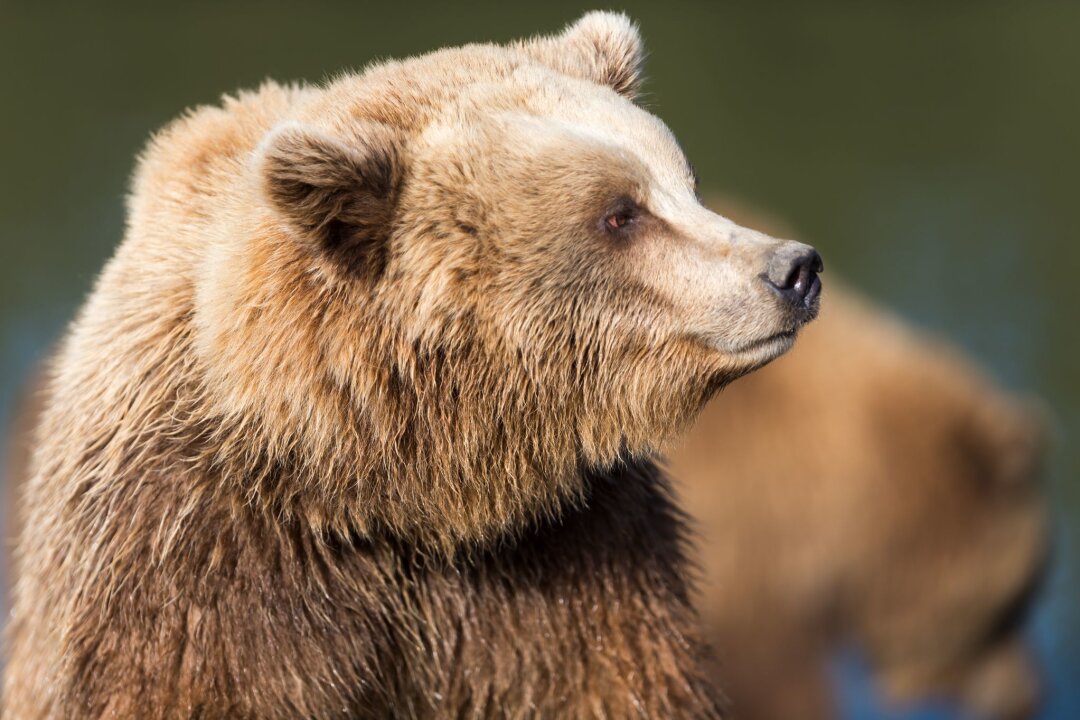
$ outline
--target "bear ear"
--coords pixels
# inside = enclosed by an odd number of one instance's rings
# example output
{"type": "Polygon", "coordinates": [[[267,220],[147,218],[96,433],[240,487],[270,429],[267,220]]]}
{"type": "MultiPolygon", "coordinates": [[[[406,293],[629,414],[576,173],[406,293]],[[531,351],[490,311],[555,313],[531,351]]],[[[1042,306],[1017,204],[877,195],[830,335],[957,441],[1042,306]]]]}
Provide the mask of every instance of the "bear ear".
{"type": "Polygon", "coordinates": [[[275,129],[261,145],[260,152],[262,190],[271,204],[320,249],[352,270],[375,276],[382,270],[386,243],[392,223],[401,172],[398,135],[390,127],[377,123],[366,123],[347,142],[314,128],[289,122],[275,129]]]}
{"type": "Polygon", "coordinates": [[[533,57],[563,73],[609,86],[622,95],[632,100],[636,99],[641,86],[644,57],[643,43],[638,28],[627,16],[621,13],[595,11],[586,14],[557,36],[537,39],[526,43],[523,49],[533,57]]]}

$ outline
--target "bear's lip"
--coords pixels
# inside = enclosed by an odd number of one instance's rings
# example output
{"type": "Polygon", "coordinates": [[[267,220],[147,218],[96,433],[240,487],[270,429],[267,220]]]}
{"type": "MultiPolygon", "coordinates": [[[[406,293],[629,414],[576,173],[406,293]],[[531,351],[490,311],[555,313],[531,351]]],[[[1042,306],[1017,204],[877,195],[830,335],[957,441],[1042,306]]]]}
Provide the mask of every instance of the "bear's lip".
{"type": "Polygon", "coordinates": [[[760,355],[764,352],[771,359],[787,351],[793,344],[801,325],[797,325],[764,337],[756,339],[729,349],[732,354],[741,355],[760,355]]]}

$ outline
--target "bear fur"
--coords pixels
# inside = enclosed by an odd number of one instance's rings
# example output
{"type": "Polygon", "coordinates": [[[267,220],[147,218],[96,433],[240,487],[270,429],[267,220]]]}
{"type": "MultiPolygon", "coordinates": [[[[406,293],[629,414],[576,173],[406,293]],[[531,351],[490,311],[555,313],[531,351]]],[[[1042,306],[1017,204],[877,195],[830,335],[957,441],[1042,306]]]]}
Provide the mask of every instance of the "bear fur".
{"type": "MultiPolygon", "coordinates": [[[[699,531],[697,558],[704,572],[697,604],[722,664],[717,673],[739,718],[826,720],[837,716],[828,676],[830,658],[853,648],[862,655],[890,704],[945,697],[958,701],[972,717],[1007,720],[1031,717],[1039,705],[1039,676],[1023,630],[1046,567],[1049,529],[1040,472],[1045,449],[1045,423],[1038,405],[1007,393],[951,346],[905,324],[857,295],[831,282],[826,305],[790,355],[722,391],[705,409],[681,445],[672,451],[669,469],[699,531]]],[[[774,232],[783,232],[772,219],[749,215],[737,202],[714,202],[724,214],[774,232]]]]}
{"type": "MultiPolygon", "coordinates": [[[[716,676],[742,718],[795,716],[823,720],[836,715],[826,670],[830,655],[850,642],[874,651],[874,675],[900,702],[941,695],[960,701],[971,716],[996,720],[1031,717],[1041,698],[1038,671],[1022,636],[1027,610],[1015,603],[1034,592],[1046,529],[1041,520],[1026,521],[1020,531],[1002,531],[1026,548],[1027,566],[1017,570],[997,567],[1012,560],[975,536],[940,532],[951,516],[937,503],[884,504],[876,522],[846,527],[807,559],[792,560],[795,546],[806,541],[811,530],[792,531],[801,498],[785,490],[788,482],[822,487],[826,473],[841,479],[813,528],[845,522],[842,512],[875,486],[898,488],[909,481],[909,467],[923,467],[922,482],[956,487],[990,472],[1026,488],[1027,499],[1015,505],[969,501],[975,525],[1009,527],[1017,516],[1042,514],[1038,473],[1042,456],[1042,424],[1030,409],[984,379],[971,361],[832,282],[826,309],[790,355],[732,386],[711,402],[673,454],[676,487],[688,502],[696,528],[691,558],[705,571],[696,600],[719,661],[716,676]],[[886,528],[900,535],[924,534],[934,554],[957,552],[978,556],[962,568],[942,568],[901,547],[891,549],[889,562],[868,562],[869,554],[831,564],[829,555],[848,552],[831,544],[864,547],[882,542],[886,528]],[[899,432],[888,432],[874,419],[884,412],[871,394],[846,395],[887,382],[905,389],[890,399],[889,417],[912,417],[899,432]],[[824,407],[848,434],[844,442],[821,426],[798,424],[788,407],[824,407]],[[897,612],[887,603],[867,601],[875,593],[887,592],[903,578],[917,590],[903,593],[911,619],[890,631],[897,612]],[[726,550],[731,544],[780,549],[781,562],[760,563],[750,551],[734,562],[726,550]],[[850,350],[843,370],[858,383],[841,383],[836,369],[834,340],[850,350]],[[958,602],[973,612],[955,634],[956,615],[944,610],[958,602]],[[885,365],[874,349],[884,337],[895,360],[885,365]],[[941,444],[965,436],[964,452],[942,452],[941,444]],[[947,422],[924,423],[926,399],[947,422]],[[994,636],[988,629],[1011,612],[1011,622],[994,636]],[[798,381],[816,374],[831,378],[825,386],[798,381]],[[867,466],[867,456],[905,459],[867,466]],[[775,687],[798,712],[779,707],[775,687]],[[805,441],[778,444],[771,438],[798,436],[805,441]],[[734,497],[747,512],[727,512],[734,497]],[[740,478],[762,483],[739,490],[740,478]],[[953,640],[909,643],[909,637],[953,640]],[[943,592],[955,584],[951,601],[943,592]],[[1001,572],[1006,581],[990,583],[1001,572]],[[836,602],[842,588],[847,602],[836,602]]],[[[20,524],[13,500],[26,480],[31,430],[42,408],[41,372],[37,372],[24,395],[12,426],[6,480],[9,538],[15,538],[20,524]]],[[[729,215],[731,201],[716,204],[729,215]]]]}
{"type": "Polygon", "coordinates": [[[322,87],[268,85],[185,115],[153,139],[134,176],[126,236],[73,325],[51,367],[25,502],[4,692],[7,717],[718,717],[722,711],[690,601],[683,518],[652,455],[722,386],[786,351],[817,305],[795,306],[761,281],[771,259],[811,250],[740,228],[699,205],[692,170],[666,127],[634,103],[642,55],[638,31],[622,16],[593,12],[557,36],[500,46],[469,45],[347,74],[322,87]]]}

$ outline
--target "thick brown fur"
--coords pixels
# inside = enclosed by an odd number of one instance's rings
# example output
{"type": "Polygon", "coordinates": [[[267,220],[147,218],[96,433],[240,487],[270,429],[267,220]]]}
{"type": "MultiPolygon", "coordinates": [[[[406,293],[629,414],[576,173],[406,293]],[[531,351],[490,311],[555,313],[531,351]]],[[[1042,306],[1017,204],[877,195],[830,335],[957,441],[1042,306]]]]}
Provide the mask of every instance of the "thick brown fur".
{"type": "MultiPolygon", "coordinates": [[[[788,356],[723,391],[706,408],[681,446],[673,451],[670,469],[700,532],[699,558],[704,572],[699,607],[721,659],[720,677],[740,718],[823,720],[837,715],[826,672],[831,657],[852,649],[863,655],[889,702],[897,704],[928,697],[957,700],[972,717],[998,720],[1030,717],[1038,707],[1040,691],[1037,669],[1024,639],[1024,624],[1047,562],[1048,528],[1040,471],[1044,450],[1044,426],[1037,405],[1008,394],[967,358],[942,341],[908,325],[832,281],[820,316],[788,356]]],[[[718,202],[727,215],[748,219],[737,203],[718,202]]],[[[774,221],[756,216],[753,226],[776,230],[774,221]]]]}
{"type": "MultiPolygon", "coordinates": [[[[860,547],[890,532],[926,534],[933,554],[951,553],[954,546],[979,556],[973,562],[942,568],[900,548],[886,562],[828,562],[832,554],[849,554],[832,545],[812,551],[808,560],[792,560],[792,548],[803,545],[816,528],[845,522],[838,509],[852,505],[836,498],[807,518],[804,496],[783,489],[789,484],[860,497],[873,485],[907,488],[912,465],[923,465],[924,482],[963,486],[975,477],[997,477],[1030,488],[1031,498],[1019,505],[993,504],[975,512],[975,524],[1011,524],[1010,515],[1038,514],[1039,423],[960,355],[833,283],[825,313],[788,358],[734,385],[711,402],[674,456],[678,487],[689,499],[699,537],[692,550],[707,573],[697,600],[721,662],[716,674],[732,692],[741,717],[829,718],[836,714],[824,668],[838,647],[870,639],[857,627],[888,627],[896,621],[895,609],[862,600],[876,588],[885,593],[904,576],[917,590],[904,596],[910,618],[901,629],[873,634],[884,647],[873,667],[878,678],[922,668],[901,697],[907,699],[944,694],[963,702],[976,718],[1026,717],[1039,700],[1037,671],[1021,637],[1024,611],[1014,605],[1038,578],[1043,527],[1039,520],[1013,537],[1022,545],[1035,544],[1026,566],[998,585],[988,582],[1005,557],[972,534],[944,535],[939,528],[957,520],[938,502],[916,505],[894,516],[877,514],[868,538],[849,526],[830,537],[860,547]],[[951,643],[938,642],[957,622],[939,596],[950,583],[958,583],[956,599],[975,614],[951,643]],[[879,394],[866,389],[894,385],[888,416],[912,418],[902,429],[874,419],[884,414],[879,394]],[[829,422],[805,423],[793,408],[828,412],[829,422]],[[921,406],[932,402],[946,422],[926,423],[921,406]],[[835,342],[850,350],[842,368],[836,367],[835,342]],[[754,547],[731,562],[727,546],[754,547]],[[963,452],[943,452],[943,447],[962,437],[963,452]],[[901,652],[908,638],[932,638],[901,652]],[[993,627],[1012,612],[1014,625],[993,627]],[[870,457],[907,459],[868,464],[870,457]],[[883,343],[891,362],[883,363],[878,352],[883,343]],[[767,548],[777,562],[758,561],[767,548]],[[826,425],[843,427],[844,433],[831,434],[826,425]],[[838,477],[833,484],[818,473],[838,477]]],[[[9,445],[7,507],[26,479],[30,429],[41,410],[40,373],[36,373],[16,416],[9,445]]],[[[21,523],[9,512],[11,537],[21,523]]]]}
{"type": "Polygon", "coordinates": [[[636,30],[622,16],[590,14],[559,36],[506,46],[475,45],[376,66],[319,88],[267,86],[179,119],[154,139],[135,173],[126,237],[76,320],[51,369],[20,542],[5,703],[8,717],[717,717],[722,704],[705,671],[706,655],[696,633],[681,540],[682,522],[651,452],[687,422],[720,386],[786,350],[807,314],[797,315],[759,280],[778,241],[737,227],[697,204],[690,169],[667,129],[631,102],[641,55],[636,30]],[[613,203],[634,203],[633,222],[605,225],[613,203]]]}

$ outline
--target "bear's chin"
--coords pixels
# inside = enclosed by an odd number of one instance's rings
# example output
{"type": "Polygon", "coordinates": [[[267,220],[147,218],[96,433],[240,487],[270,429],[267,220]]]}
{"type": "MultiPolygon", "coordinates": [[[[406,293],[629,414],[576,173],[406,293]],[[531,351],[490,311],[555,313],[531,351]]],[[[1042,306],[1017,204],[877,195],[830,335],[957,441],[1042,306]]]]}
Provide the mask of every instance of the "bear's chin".
{"type": "Polygon", "coordinates": [[[797,327],[782,331],[757,339],[735,343],[729,340],[709,339],[696,342],[698,352],[703,352],[702,366],[706,369],[698,375],[706,377],[704,402],[710,400],[713,394],[726,385],[764,366],[788,352],[794,345],[799,331],[797,327]]]}
{"type": "Polygon", "coordinates": [[[733,349],[730,353],[735,360],[746,364],[749,368],[744,372],[749,372],[762,366],[781,356],[791,349],[796,339],[798,333],[798,329],[791,329],[768,336],[733,349]]]}

